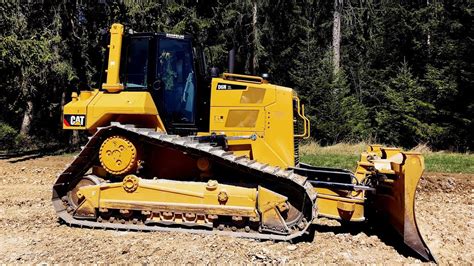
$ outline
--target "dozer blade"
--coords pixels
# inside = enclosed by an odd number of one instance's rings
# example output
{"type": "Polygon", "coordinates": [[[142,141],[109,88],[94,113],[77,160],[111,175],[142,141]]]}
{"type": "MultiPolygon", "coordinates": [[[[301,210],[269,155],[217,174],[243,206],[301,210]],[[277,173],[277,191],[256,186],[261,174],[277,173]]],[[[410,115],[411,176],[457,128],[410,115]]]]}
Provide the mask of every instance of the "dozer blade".
{"type": "MultiPolygon", "coordinates": [[[[371,194],[373,207],[375,212],[374,222],[387,221],[403,239],[404,243],[412,250],[418,254],[427,261],[436,261],[429,248],[422,238],[416,222],[415,213],[415,195],[418,183],[424,171],[424,162],[423,158],[419,153],[409,152],[403,152],[394,154],[394,151],[386,151],[382,149],[382,163],[390,163],[390,170],[378,170],[380,178],[375,186],[376,192],[371,194]]],[[[378,160],[374,160],[374,162],[377,169],[378,160]]]]}

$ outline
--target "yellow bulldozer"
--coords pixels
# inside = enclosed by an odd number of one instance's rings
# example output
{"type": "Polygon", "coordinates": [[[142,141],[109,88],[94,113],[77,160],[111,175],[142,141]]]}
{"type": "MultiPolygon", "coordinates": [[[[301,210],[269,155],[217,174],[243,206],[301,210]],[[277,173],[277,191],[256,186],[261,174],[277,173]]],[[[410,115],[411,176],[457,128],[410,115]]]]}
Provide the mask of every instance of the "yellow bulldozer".
{"type": "Polygon", "coordinates": [[[52,202],[60,220],[71,226],[141,231],[165,231],[216,234],[259,239],[291,241],[301,239],[310,234],[312,226],[319,217],[337,219],[345,223],[371,222],[390,226],[398,233],[404,243],[424,260],[434,261],[434,257],[423,240],[416,223],[414,211],[415,190],[424,169],[423,157],[418,153],[372,145],[361,156],[355,171],[313,166],[299,162],[298,147],[300,140],[310,137],[310,124],[295,90],[272,84],[263,77],[208,71],[204,53],[199,46],[193,47],[191,37],[174,34],[125,32],[122,24],[112,24],[110,31],[106,75],[106,79],[99,89],[72,94],[72,101],[64,105],[63,128],[70,130],[87,130],[92,136],[74,160],[58,177],[53,188],[52,202]]]}

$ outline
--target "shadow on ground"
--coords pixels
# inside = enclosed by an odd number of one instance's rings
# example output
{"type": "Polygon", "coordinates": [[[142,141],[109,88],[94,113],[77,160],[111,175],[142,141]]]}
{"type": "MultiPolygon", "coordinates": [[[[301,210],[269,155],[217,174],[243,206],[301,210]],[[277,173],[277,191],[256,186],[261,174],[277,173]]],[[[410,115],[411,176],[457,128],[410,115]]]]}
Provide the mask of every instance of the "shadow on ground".
{"type": "Polygon", "coordinates": [[[8,151],[0,153],[0,159],[4,160],[8,160],[9,163],[16,163],[35,159],[40,158],[47,156],[58,155],[63,154],[69,152],[73,152],[73,150],[59,146],[52,146],[48,147],[39,149],[24,151],[8,151]]]}

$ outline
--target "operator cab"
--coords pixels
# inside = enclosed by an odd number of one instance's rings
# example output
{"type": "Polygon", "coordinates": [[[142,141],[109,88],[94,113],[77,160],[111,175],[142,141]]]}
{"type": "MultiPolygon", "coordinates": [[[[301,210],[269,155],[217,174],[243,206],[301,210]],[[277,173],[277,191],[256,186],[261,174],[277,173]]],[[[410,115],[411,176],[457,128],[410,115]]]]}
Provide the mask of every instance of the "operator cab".
{"type": "Polygon", "coordinates": [[[150,92],[168,132],[175,134],[191,134],[209,129],[209,103],[210,87],[205,85],[211,83],[207,80],[203,53],[198,49],[193,49],[192,42],[190,36],[159,33],[135,33],[126,35],[123,39],[120,69],[120,79],[124,86],[124,91],[141,91],[145,90],[150,92]]]}

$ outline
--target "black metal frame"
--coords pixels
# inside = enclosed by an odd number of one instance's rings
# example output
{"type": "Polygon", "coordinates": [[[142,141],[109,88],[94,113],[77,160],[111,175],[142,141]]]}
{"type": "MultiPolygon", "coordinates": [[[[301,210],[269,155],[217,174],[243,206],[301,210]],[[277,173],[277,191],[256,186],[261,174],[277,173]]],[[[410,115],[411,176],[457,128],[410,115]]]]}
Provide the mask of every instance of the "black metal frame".
{"type": "Polygon", "coordinates": [[[304,176],[308,178],[310,182],[314,187],[334,189],[348,190],[353,191],[370,190],[372,191],[376,189],[368,186],[358,184],[358,182],[352,182],[357,180],[354,174],[350,171],[345,169],[341,169],[324,167],[318,167],[309,165],[307,164],[301,163],[296,167],[290,167],[295,173],[304,176]]]}

